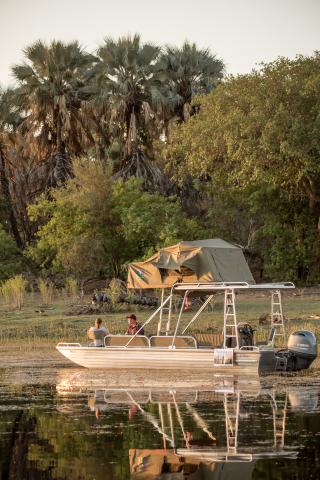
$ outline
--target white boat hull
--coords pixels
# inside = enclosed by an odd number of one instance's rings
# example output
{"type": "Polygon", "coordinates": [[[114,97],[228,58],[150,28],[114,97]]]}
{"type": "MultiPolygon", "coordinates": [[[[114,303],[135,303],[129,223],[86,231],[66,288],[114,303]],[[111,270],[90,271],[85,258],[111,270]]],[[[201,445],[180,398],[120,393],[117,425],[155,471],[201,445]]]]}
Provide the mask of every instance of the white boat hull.
{"type": "Polygon", "coordinates": [[[194,369],[220,371],[226,372],[257,373],[259,368],[260,356],[260,352],[256,350],[252,351],[234,350],[234,357],[232,365],[216,365],[214,362],[214,349],[174,349],[152,348],[114,348],[75,346],[63,346],[57,345],[57,350],[68,359],[76,364],[87,368],[98,369],[194,369]]]}

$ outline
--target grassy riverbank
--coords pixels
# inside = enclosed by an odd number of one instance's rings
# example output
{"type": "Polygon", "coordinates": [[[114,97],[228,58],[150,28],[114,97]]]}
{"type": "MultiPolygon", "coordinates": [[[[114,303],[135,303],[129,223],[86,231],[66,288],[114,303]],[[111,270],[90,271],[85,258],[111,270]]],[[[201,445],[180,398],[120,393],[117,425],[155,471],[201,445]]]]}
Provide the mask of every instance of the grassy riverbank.
{"type": "MultiPolygon", "coordinates": [[[[41,345],[53,345],[60,341],[86,341],[86,330],[92,323],[97,314],[87,315],[69,315],[76,304],[68,299],[58,297],[50,307],[41,306],[41,298],[36,295],[27,299],[21,310],[10,309],[4,305],[0,305],[0,345],[18,344],[22,347],[29,348],[35,348],[41,345]]],[[[320,293],[305,291],[298,294],[286,293],[283,297],[283,305],[288,332],[297,329],[309,329],[316,332],[320,339],[320,293]]],[[[259,318],[261,314],[267,314],[270,310],[270,302],[269,295],[260,293],[255,295],[239,294],[237,298],[237,304],[238,322],[244,321],[256,326],[257,330],[256,334],[257,338],[262,339],[267,336],[268,326],[259,326],[259,318]]],[[[194,323],[190,329],[190,333],[201,331],[219,331],[222,324],[223,300],[222,295],[217,295],[213,309],[205,312],[194,323]]],[[[124,306],[122,311],[104,314],[98,314],[113,334],[125,332],[127,322],[126,318],[128,310],[124,306]]],[[[152,309],[143,309],[135,307],[134,311],[137,315],[141,324],[152,313],[152,309]]],[[[146,328],[146,335],[155,333],[157,320],[156,318],[146,328]]],[[[192,318],[193,312],[188,312],[183,315],[182,327],[192,318]]]]}

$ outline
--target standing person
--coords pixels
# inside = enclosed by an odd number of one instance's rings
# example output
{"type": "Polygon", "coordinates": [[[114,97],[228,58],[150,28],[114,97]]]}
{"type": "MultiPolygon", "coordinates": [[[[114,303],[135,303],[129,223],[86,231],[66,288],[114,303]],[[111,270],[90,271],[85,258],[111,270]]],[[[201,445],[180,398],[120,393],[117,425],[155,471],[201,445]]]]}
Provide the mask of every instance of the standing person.
{"type": "Polygon", "coordinates": [[[143,328],[140,330],[141,327],[137,320],[137,318],[135,314],[132,314],[127,317],[128,321],[128,327],[126,333],[126,335],[135,335],[139,330],[139,335],[144,335],[144,330],[143,328]]]}
{"type": "Polygon", "coordinates": [[[93,325],[88,331],[88,334],[89,338],[94,340],[94,346],[99,347],[103,347],[104,345],[104,338],[109,335],[109,333],[106,327],[101,326],[102,322],[101,318],[97,318],[94,323],[94,327],[93,325]]]}

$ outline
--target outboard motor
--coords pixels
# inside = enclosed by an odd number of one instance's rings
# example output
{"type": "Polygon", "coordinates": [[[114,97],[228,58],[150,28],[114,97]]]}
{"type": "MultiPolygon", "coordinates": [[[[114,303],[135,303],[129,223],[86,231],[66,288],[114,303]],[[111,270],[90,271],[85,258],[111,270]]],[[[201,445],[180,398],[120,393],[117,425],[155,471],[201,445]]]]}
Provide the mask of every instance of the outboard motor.
{"type": "Polygon", "coordinates": [[[317,355],[317,341],[316,337],[312,332],[304,330],[293,332],[289,337],[287,347],[290,354],[290,369],[295,370],[307,369],[311,364],[317,355]]]}

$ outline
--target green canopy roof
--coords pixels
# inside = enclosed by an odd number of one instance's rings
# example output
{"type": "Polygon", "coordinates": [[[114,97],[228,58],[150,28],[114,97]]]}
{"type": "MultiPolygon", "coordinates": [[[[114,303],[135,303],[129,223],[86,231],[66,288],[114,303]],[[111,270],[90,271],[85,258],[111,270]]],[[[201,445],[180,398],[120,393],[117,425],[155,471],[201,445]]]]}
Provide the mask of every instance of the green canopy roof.
{"type": "Polygon", "coordinates": [[[129,265],[128,274],[128,287],[137,289],[154,288],[168,288],[177,282],[243,282],[254,283],[253,277],[243,254],[242,248],[218,238],[212,239],[192,241],[183,241],[173,246],[164,248],[147,260],[143,262],[133,263],[129,265]]]}

